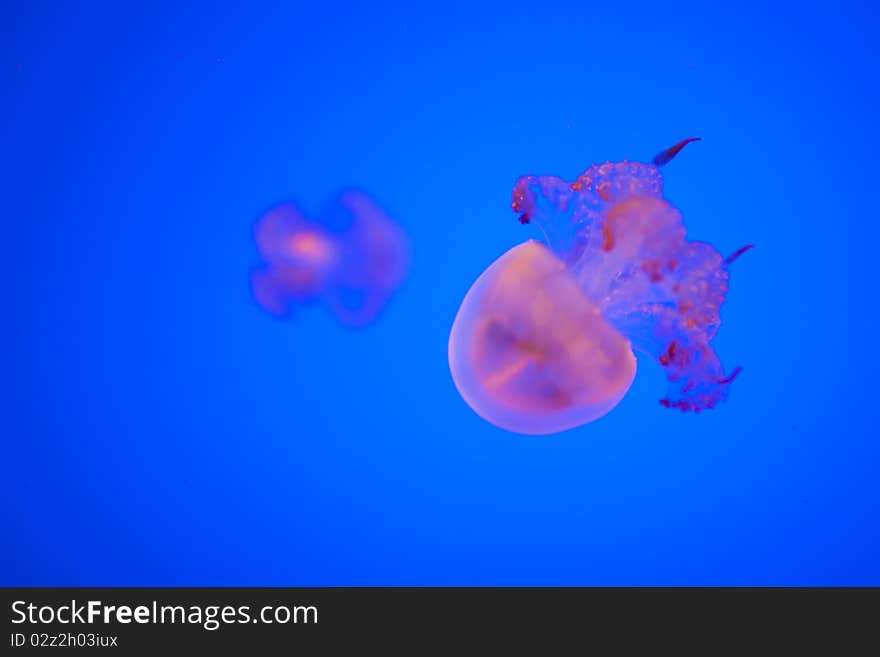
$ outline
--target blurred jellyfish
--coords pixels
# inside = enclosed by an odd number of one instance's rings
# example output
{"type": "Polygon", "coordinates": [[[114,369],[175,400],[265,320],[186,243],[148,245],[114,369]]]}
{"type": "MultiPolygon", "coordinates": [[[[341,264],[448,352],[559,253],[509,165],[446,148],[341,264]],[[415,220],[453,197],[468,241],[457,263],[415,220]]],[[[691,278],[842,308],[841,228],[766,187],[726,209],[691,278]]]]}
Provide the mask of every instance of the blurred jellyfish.
{"type": "Polygon", "coordinates": [[[342,324],[355,327],[364,326],[373,321],[405,278],[410,262],[409,244],[402,230],[368,197],[360,192],[348,191],[339,196],[320,220],[309,219],[291,202],[270,209],[255,224],[255,240],[265,265],[252,273],[251,280],[255,300],[267,311],[278,316],[289,316],[293,306],[321,301],[342,324]]]}
{"type": "Polygon", "coordinates": [[[725,398],[739,368],[726,375],[710,343],[721,322],[719,312],[728,288],[728,265],[751,246],[744,247],[725,260],[709,244],[687,241],[680,212],[662,197],[661,166],[669,162],[691,139],[661,152],[650,164],[626,161],[592,166],[571,184],[553,176],[524,176],[515,183],[512,206],[522,223],[536,223],[545,234],[547,245],[532,240],[511,249],[482,273],[466,295],[454,321],[449,340],[449,363],[454,382],[465,401],[483,418],[500,427],[524,434],[554,433],[585,424],[606,414],[623,399],[637,372],[633,349],[653,358],[665,368],[670,387],[660,404],[695,412],[712,407],[725,398]]]}

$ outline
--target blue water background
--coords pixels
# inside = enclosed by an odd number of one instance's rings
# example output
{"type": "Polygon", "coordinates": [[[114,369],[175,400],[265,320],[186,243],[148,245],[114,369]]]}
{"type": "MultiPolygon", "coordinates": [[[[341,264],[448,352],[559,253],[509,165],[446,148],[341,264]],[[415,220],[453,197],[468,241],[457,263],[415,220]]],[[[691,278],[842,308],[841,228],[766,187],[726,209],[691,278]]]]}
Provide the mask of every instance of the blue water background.
{"type": "Polygon", "coordinates": [[[3,182],[9,373],[0,465],[0,585],[195,585],[880,584],[880,504],[876,385],[878,195],[878,10],[869,3],[659,3],[638,0],[624,3],[170,3],[14,2],[2,8],[3,182]],[[571,179],[595,160],[642,159],[689,135],[702,137],[667,167],[667,197],[683,211],[690,235],[728,253],[749,242],[757,246],[735,264],[716,347],[727,368],[743,365],[727,404],[698,416],[665,410],[657,402],[666,389],[662,369],[644,361],[629,396],[604,420],[554,437],[521,437],[486,424],[461,401],[448,374],[445,342],[458,305],[472,282],[499,254],[537,232],[519,224],[509,207],[512,184],[521,173],[555,174],[571,179]],[[407,229],[415,249],[411,277],[377,323],[361,333],[342,329],[322,310],[305,311],[292,323],[275,320],[253,304],[246,275],[256,261],[251,225],[266,206],[290,198],[315,213],[340,186],[365,188],[407,229]]]}

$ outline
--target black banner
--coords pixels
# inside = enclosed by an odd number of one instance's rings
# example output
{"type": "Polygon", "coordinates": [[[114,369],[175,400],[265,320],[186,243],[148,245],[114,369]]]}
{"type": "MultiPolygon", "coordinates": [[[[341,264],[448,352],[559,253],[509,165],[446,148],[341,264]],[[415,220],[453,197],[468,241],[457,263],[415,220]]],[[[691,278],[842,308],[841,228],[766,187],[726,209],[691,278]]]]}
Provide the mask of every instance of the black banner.
{"type": "Polygon", "coordinates": [[[2,588],[5,625],[3,654],[50,649],[105,651],[122,654],[219,650],[270,653],[357,647],[359,652],[393,646],[408,647],[417,655],[434,646],[523,646],[526,641],[536,646],[579,645],[588,653],[600,643],[653,649],[689,645],[715,650],[724,647],[767,647],[775,641],[781,646],[824,638],[837,644],[863,639],[877,648],[878,589],[598,589],[574,588],[2,588]]]}

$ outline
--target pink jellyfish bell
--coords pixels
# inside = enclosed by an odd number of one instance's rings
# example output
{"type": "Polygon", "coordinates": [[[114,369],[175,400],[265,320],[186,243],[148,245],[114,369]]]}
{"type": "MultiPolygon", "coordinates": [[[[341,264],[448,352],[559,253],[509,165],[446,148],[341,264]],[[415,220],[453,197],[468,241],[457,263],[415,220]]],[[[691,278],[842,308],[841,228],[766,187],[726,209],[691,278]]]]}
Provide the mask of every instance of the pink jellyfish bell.
{"type": "Polygon", "coordinates": [[[537,223],[545,234],[547,246],[531,240],[512,249],[490,266],[470,288],[454,321],[449,340],[449,361],[453,380],[463,398],[481,417],[504,429],[525,434],[550,434],[585,424],[605,415],[623,399],[636,374],[634,350],[655,360],[666,369],[670,387],[660,404],[686,411],[706,410],[725,398],[739,367],[727,376],[710,343],[720,324],[719,310],[727,291],[728,265],[749,247],[744,247],[725,260],[708,244],[688,241],[680,212],[663,198],[661,170],[692,138],[659,153],[650,164],[626,161],[592,166],[572,183],[550,176],[524,176],[516,182],[512,204],[522,223],[537,223]]]}
{"type": "Polygon", "coordinates": [[[602,317],[598,307],[584,295],[562,262],[539,242],[529,241],[508,251],[483,272],[468,292],[455,319],[449,341],[449,361],[453,378],[461,395],[476,412],[491,423],[514,432],[529,434],[555,433],[590,422],[609,412],[624,397],[634,378],[637,366],[629,342],[602,317]]]}

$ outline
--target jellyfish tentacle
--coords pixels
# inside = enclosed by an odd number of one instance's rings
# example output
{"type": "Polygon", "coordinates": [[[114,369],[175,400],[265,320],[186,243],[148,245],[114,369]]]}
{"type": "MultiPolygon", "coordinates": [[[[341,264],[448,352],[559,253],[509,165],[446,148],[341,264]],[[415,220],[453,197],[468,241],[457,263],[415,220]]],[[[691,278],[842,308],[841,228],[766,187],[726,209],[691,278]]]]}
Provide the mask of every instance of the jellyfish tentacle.
{"type": "Polygon", "coordinates": [[[731,374],[723,378],[718,381],[719,384],[728,384],[735,380],[742,370],[742,366],[737,366],[732,370],[731,374]]]}
{"type": "Polygon", "coordinates": [[[662,151],[655,156],[652,161],[652,164],[661,167],[667,164],[688,144],[695,141],[700,141],[702,138],[687,138],[668,148],[662,151]]]}
{"type": "Polygon", "coordinates": [[[724,262],[725,266],[729,265],[737,259],[743,254],[753,248],[754,248],[754,244],[749,244],[740,248],[726,258],[724,262]]]}

